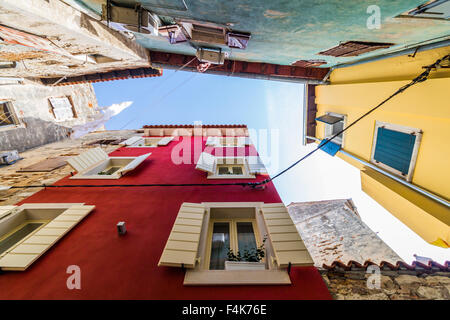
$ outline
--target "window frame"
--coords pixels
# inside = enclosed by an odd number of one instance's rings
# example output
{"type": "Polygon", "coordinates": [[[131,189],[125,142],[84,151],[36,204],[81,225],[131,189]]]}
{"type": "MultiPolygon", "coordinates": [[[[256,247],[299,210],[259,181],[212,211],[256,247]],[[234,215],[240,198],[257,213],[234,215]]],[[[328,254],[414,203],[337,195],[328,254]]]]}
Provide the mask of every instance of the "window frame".
{"type": "Polygon", "coordinates": [[[121,142],[120,144],[127,148],[155,148],[163,146],[167,146],[168,144],[174,140],[174,137],[168,136],[135,136],[121,142]],[[145,139],[146,141],[148,139],[152,139],[150,140],[156,141],[155,145],[139,145],[142,143],[146,144],[145,143],[145,139]],[[160,144],[160,142],[165,139],[169,139],[166,143],[160,144]],[[130,145],[128,141],[134,139],[137,141],[133,141],[130,145]]]}
{"type": "Polygon", "coordinates": [[[21,122],[19,118],[17,116],[14,105],[11,100],[0,100],[0,104],[5,104],[9,112],[14,123],[12,124],[0,125],[0,131],[5,130],[13,129],[21,126],[21,122]]]}
{"type": "Polygon", "coordinates": [[[127,148],[131,147],[132,148],[156,148],[158,147],[158,143],[164,138],[162,137],[142,137],[144,145],[137,144],[141,142],[137,141],[131,145],[126,146],[127,148]],[[146,139],[153,140],[151,141],[156,141],[155,144],[156,145],[145,145],[146,139]]]}
{"type": "MultiPolygon", "coordinates": [[[[2,236],[0,238],[0,242],[7,238],[22,228],[27,224],[34,223],[41,223],[43,224],[15,243],[10,247],[0,254],[0,258],[1,258],[7,254],[19,245],[32,236],[40,230],[50,222],[52,220],[43,220],[37,219],[39,220],[26,220],[22,223],[11,230],[2,236]]],[[[15,212],[14,214],[20,214],[20,210],[19,212],[15,212]]]]}
{"type": "Polygon", "coordinates": [[[417,160],[418,152],[421,143],[422,137],[422,130],[415,128],[384,122],[377,120],[375,123],[370,161],[373,164],[402,178],[409,182],[411,182],[417,160]],[[389,130],[395,131],[408,134],[415,134],[416,138],[411,157],[408,173],[405,175],[401,172],[396,169],[374,159],[375,152],[377,143],[378,131],[379,127],[383,127],[389,130]]]}
{"type": "Polygon", "coordinates": [[[6,271],[24,271],[33,265],[33,263],[39,259],[68,233],[72,231],[81,221],[96,208],[92,205],[85,205],[85,203],[30,203],[10,208],[4,215],[0,217],[0,231],[3,233],[0,239],[4,239],[12,234],[28,223],[44,223],[35,230],[21,239],[2,253],[0,256],[0,269],[6,271]]]}
{"type": "MultiPolygon", "coordinates": [[[[256,223],[256,218],[213,218],[209,220],[207,237],[206,248],[203,265],[204,269],[210,270],[210,264],[212,244],[213,228],[215,222],[225,222],[229,223],[230,245],[230,250],[231,248],[236,255],[238,251],[238,245],[237,222],[251,222],[256,242],[257,248],[262,244],[258,227],[256,223]]],[[[260,262],[265,262],[265,257],[264,259],[260,262]]]]}
{"type": "Polygon", "coordinates": [[[219,144],[215,146],[218,147],[228,147],[232,148],[237,147],[241,147],[240,143],[239,145],[239,140],[237,136],[222,136],[224,137],[219,137],[219,144]],[[228,143],[227,140],[229,141],[231,139],[233,143],[228,143]]]}
{"type": "MultiPolygon", "coordinates": [[[[327,139],[331,138],[334,135],[332,134],[334,123],[333,125],[325,123],[324,124],[324,138],[327,139]]],[[[343,128],[345,128],[347,124],[347,115],[333,112],[327,112],[324,114],[328,115],[341,118],[343,119],[343,128]]],[[[333,142],[340,145],[342,149],[343,147],[344,149],[345,136],[345,132],[342,133],[342,138],[338,137],[334,138],[331,142],[333,142]]]]}
{"type": "Polygon", "coordinates": [[[210,220],[214,220],[211,216],[211,209],[240,209],[244,208],[254,210],[254,218],[243,218],[243,220],[255,219],[254,230],[256,239],[261,243],[261,235],[269,234],[262,215],[261,208],[264,204],[263,202],[201,202],[205,209],[205,215],[200,235],[198,250],[197,263],[194,268],[186,270],[185,276],[183,284],[187,286],[226,285],[290,285],[291,281],[286,268],[281,268],[276,265],[274,250],[270,241],[265,241],[265,250],[266,254],[264,259],[266,264],[266,270],[209,270],[209,258],[207,265],[205,262],[207,256],[210,252],[211,246],[208,250],[208,242],[210,226],[210,220]]]}
{"type": "Polygon", "coordinates": [[[243,136],[239,135],[231,136],[221,136],[223,135],[216,136],[212,135],[208,135],[207,138],[206,142],[206,146],[210,146],[216,148],[245,148],[243,147],[252,145],[252,143],[249,136],[243,136]],[[226,142],[227,139],[234,139],[235,143],[236,144],[230,145],[229,146],[226,142]],[[212,143],[208,144],[208,140],[209,138],[213,138],[214,139],[214,143],[212,143]]]}
{"type": "Polygon", "coordinates": [[[148,153],[138,156],[111,157],[103,151],[103,149],[96,147],[67,160],[68,163],[77,173],[68,179],[119,179],[128,172],[134,170],[152,154],[148,153]],[[109,170],[112,167],[120,167],[120,169],[109,175],[99,173],[109,170]]]}
{"type": "Polygon", "coordinates": [[[445,11],[435,11],[443,8],[439,7],[447,2],[444,0],[433,0],[420,5],[401,14],[396,17],[405,18],[428,19],[442,21],[449,20],[444,16],[440,17],[439,15],[445,13],[445,11]]]}
{"type": "MultiPolygon", "coordinates": [[[[108,179],[119,179],[126,174],[119,171],[134,161],[137,157],[130,157],[109,157],[93,164],[81,171],[70,177],[69,179],[97,179],[101,180],[108,179]],[[101,174],[101,173],[109,170],[114,167],[121,167],[109,175],[105,174],[101,174]]],[[[144,154],[149,156],[151,154],[144,154]]]]}
{"type": "Polygon", "coordinates": [[[250,169],[245,157],[219,157],[215,156],[216,158],[216,162],[215,169],[214,173],[208,172],[207,179],[253,179],[257,177],[250,173],[250,169]],[[238,174],[219,174],[219,166],[241,166],[243,170],[242,169],[242,174],[236,175],[238,174]],[[226,163],[230,160],[234,161],[234,163],[226,163]]]}

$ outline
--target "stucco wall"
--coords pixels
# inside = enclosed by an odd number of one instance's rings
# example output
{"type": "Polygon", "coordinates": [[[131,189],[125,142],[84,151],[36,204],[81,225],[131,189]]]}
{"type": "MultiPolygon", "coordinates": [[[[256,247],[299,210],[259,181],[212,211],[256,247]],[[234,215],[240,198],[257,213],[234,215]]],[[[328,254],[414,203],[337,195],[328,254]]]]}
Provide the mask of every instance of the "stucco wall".
{"type": "Polygon", "coordinates": [[[14,111],[21,124],[17,127],[0,128],[0,150],[15,150],[22,151],[45,144],[57,141],[67,137],[72,126],[87,123],[98,111],[98,106],[94,90],[91,84],[84,84],[59,87],[46,86],[30,84],[24,85],[4,85],[0,86],[0,101],[9,101],[13,105],[14,111]],[[56,122],[51,110],[49,102],[49,97],[60,97],[63,96],[70,96],[76,113],[76,118],[69,120],[60,122],[56,122]]]}
{"type": "MultiPolygon", "coordinates": [[[[448,185],[450,174],[448,163],[450,156],[450,110],[448,106],[448,89],[450,85],[450,75],[448,69],[431,70],[430,78],[407,89],[364,118],[344,133],[343,150],[364,160],[370,162],[376,121],[418,129],[423,132],[412,177],[412,183],[445,199],[450,198],[450,189],[448,185]]],[[[336,70],[331,73],[331,85],[321,85],[316,87],[317,117],[329,112],[347,115],[347,125],[355,120],[423,72],[423,66],[429,65],[449,52],[450,47],[420,52],[415,56],[403,56],[336,70]]],[[[387,183],[398,185],[387,192],[376,191],[377,185],[369,185],[366,178],[363,190],[424,239],[430,243],[445,245],[442,241],[448,238],[450,231],[448,220],[439,218],[442,227],[436,229],[433,222],[437,216],[448,217],[450,210],[442,205],[437,213],[436,204],[429,205],[428,201],[416,195],[410,189],[408,198],[393,190],[402,188],[401,184],[390,179],[387,183]],[[399,195],[408,201],[410,210],[405,210],[405,206],[401,206],[395,200],[399,195]]],[[[317,122],[316,137],[322,139],[324,135],[324,123],[317,122]]],[[[358,168],[363,169],[362,165],[342,154],[336,155],[358,168]]]]}
{"type": "MultiPolygon", "coordinates": [[[[183,286],[185,271],[176,267],[158,267],[158,263],[182,202],[200,203],[205,202],[256,202],[277,203],[281,200],[274,185],[270,181],[264,190],[234,186],[226,186],[122,187],[97,187],[47,188],[26,199],[26,203],[63,202],[82,202],[96,206],[95,210],[25,272],[20,273],[8,272],[0,276],[0,298],[7,299],[201,299],[327,299],[331,297],[318,271],[313,267],[292,267],[290,274],[292,285],[198,286],[183,286]],[[68,265],[78,264],[82,271],[82,290],[68,290],[66,286],[67,275],[66,270],[68,265]],[[117,236],[116,223],[126,221],[128,233],[123,237],[117,236]]],[[[183,153],[191,163],[175,164],[172,160],[172,153],[180,152],[182,142],[194,150],[196,145],[205,148],[206,140],[201,137],[183,137],[172,141],[166,146],[150,148],[121,148],[113,152],[110,156],[135,156],[152,153],[140,166],[117,181],[72,180],[67,177],[55,183],[59,185],[70,185],[118,184],[205,184],[223,182],[207,180],[207,173],[194,169],[199,156],[184,149],[183,153]]],[[[227,182],[263,181],[268,176],[259,176],[255,179],[227,179],[227,182]]],[[[252,146],[244,148],[245,154],[257,152],[252,146]]]]}

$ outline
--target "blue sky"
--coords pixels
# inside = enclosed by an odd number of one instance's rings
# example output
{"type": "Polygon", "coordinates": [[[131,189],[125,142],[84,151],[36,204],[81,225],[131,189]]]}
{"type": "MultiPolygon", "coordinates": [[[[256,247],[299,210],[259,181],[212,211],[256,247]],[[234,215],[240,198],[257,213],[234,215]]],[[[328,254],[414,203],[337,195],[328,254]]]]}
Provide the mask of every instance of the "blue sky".
{"type": "MultiPolygon", "coordinates": [[[[269,171],[272,176],[314,148],[314,145],[302,146],[301,141],[302,123],[303,85],[285,82],[258,80],[195,73],[180,71],[164,70],[163,77],[124,80],[94,84],[95,92],[100,106],[106,106],[125,101],[133,101],[132,105],[106,123],[106,129],[111,130],[140,128],[146,124],[191,124],[195,121],[200,121],[204,124],[246,124],[251,131],[252,139],[265,161],[269,171]],[[264,153],[266,144],[261,141],[264,137],[266,131],[270,148],[264,153]]],[[[413,254],[430,257],[441,263],[448,259],[448,249],[439,248],[428,244],[368,196],[361,191],[359,171],[342,160],[319,151],[302,163],[274,181],[278,191],[284,203],[333,199],[352,198],[363,221],[408,263],[414,259],[413,254]]]]}

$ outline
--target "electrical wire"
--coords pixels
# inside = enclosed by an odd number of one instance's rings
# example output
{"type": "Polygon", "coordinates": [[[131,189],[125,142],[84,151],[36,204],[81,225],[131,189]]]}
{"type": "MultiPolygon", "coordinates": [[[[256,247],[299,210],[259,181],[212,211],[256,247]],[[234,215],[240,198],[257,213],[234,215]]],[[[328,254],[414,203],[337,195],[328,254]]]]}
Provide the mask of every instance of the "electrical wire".
{"type": "Polygon", "coordinates": [[[195,55],[193,58],[179,68],[177,69],[171,74],[168,77],[164,78],[163,79],[163,80],[159,82],[156,86],[151,89],[154,90],[160,87],[172,77],[179,71],[183,70],[183,69],[196,59],[195,55]]]}
{"type": "MultiPolygon", "coordinates": [[[[152,88],[152,90],[154,90],[160,87],[172,77],[179,71],[183,70],[183,69],[196,59],[196,57],[194,57],[175,71],[175,72],[170,75],[162,81],[152,88]]],[[[182,86],[182,85],[190,80],[196,76],[196,73],[186,80],[184,81],[179,85],[177,86],[161,97],[158,101],[153,107],[156,107],[160,103],[169,95],[175,90],[182,86]]],[[[139,112],[138,114],[119,129],[120,130],[124,129],[127,126],[134,121],[139,118],[139,112]]]]}
{"type": "Polygon", "coordinates": [[[403,92],[412,86],[418,83],[423,82],[427,80],[431,70],[439,68],[442,62],[446,60],[450,60],[450,54],[437,60],[432,64],[424,68],[427,69],[415,78],[410,82],[400,88],[395,92],[387,98],[374,107],[352,122],[346,127],[334,135],[330,138],[324,140],[325,142],[321,144],[315,149],[310,152],[295,162],[291,165],[274,176],[261,182],[253,183],[253,185],[257,185],[266,184],[272,181],[292,168],[313,154],[317,151],[321,149],[327,144],[353,126],[361,120],[376,110],[397,95],[403,92]]]}
{"type": "Polygon", "coordinates": [[[225,183],[203,184],[198,184],[194,183],[190,184],[141,184],[137,185],[133,184],[107,185],[49,185],[19,186],[13,186],[10,188],[36,188],[40,187],[51,188],[66,188],[81,187],[123,187],[175,187],[198,186],[204,187],[223,186],[239,186],[246,187],[248,186],[257,189],[263,189],[264,185],[272,181],[297,165],[309,157],[317,151],[321,149],[327,144],[373,112],[397,95],[403,92],[412,86],[416,84],[427,80],[432,70],[440,67],[442,62],[448,60],[450,63],[450,54],[437,60],[432,64],[425,67],[425,71],[419,75],[410,82],[397,90],[387,98],[352,122],[347,126],[330,138],[323,140],[325,142],[316,148],[274,176],[259,182],[225,183]]]}
{"type": "MultiPolygon", "coordinates": [[[[193,79],[198,73],[194,73],[193,75],[185,80],[175,87],[173,88],[160,98],[153,107],[154,108],[158,106],[163,100],[173,92],[179,88],[186,83],[193,79]]],[[[123,129],[128,125],[139,118],[139,112],[137,115],[120,128],[119,130],[121,130],[123,129]]]]}

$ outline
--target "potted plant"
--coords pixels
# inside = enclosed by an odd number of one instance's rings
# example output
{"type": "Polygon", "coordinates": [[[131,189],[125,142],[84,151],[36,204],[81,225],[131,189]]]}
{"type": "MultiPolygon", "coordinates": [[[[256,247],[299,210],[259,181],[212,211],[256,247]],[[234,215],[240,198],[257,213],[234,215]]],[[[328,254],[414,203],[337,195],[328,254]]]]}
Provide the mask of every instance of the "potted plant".
{"type": "Polygon", "coordinates": [[[229,249],[227,255],[227,259],[225,262],[225,270],[265,270],[265,263],[260,261],[265,257],[265,252],[264,248],[265,242],[267,238],[265,237],[260,247],[254,248],[249,250],[239,251],[235,254],[232,249],[229,249]]]}

